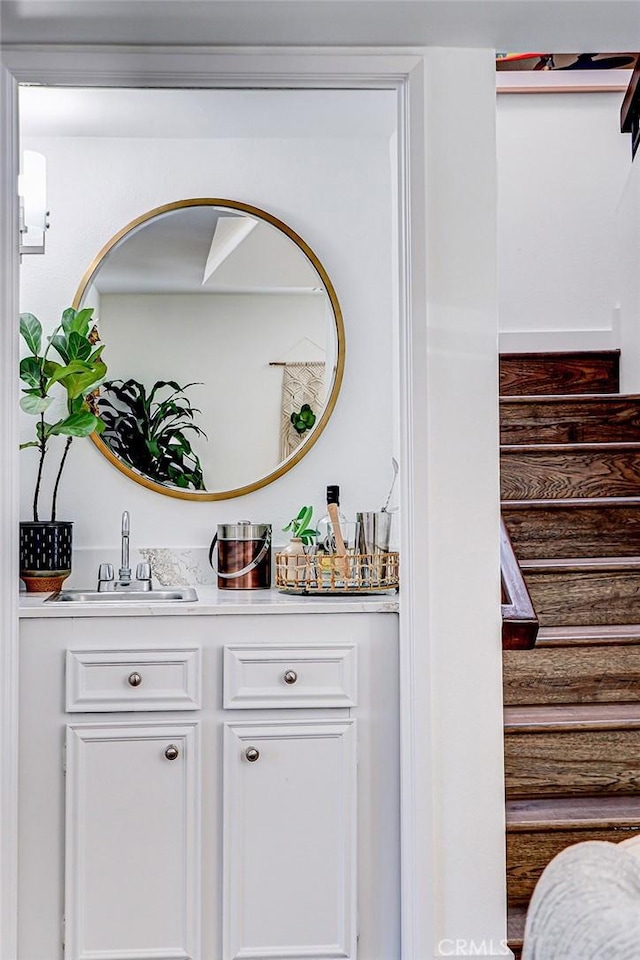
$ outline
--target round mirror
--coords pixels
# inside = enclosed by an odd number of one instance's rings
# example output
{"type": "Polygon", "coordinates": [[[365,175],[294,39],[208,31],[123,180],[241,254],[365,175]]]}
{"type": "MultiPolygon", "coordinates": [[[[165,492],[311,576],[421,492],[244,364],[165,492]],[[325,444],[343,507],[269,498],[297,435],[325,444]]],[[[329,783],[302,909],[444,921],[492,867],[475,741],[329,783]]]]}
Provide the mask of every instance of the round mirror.
{"type": "Polygon", "coordinates": [[[337,297],[324,268],[309,246],[287,225],[261,210],[233,200],[188,199],[159,207],[129,223],[104,246],[81,281],[73,306],[93,307],[109,373],[94,403],[106,426],[103,434],[91,437],[102,453],[130,478],[160,493],[186,499],[218,500],[238,496],[268,484],[293,467],[318,439],[332,412],[341,383],[345,356],[344,329],[337,297]]]}

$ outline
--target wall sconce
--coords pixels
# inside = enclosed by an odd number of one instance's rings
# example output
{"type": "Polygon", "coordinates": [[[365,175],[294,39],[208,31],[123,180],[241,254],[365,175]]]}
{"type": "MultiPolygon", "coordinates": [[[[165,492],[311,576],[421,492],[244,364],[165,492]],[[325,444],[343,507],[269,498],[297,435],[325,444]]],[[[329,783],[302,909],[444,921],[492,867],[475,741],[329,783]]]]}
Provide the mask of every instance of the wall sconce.
{"type": "Polygon", "coordinates": [[[22,171],[18,179],[19,207],[20,254],[43,254],[45,250],[45,233],[49,226],[46,196],[46,159],[42,154],[27,150],[22,154],[22,171]]]}

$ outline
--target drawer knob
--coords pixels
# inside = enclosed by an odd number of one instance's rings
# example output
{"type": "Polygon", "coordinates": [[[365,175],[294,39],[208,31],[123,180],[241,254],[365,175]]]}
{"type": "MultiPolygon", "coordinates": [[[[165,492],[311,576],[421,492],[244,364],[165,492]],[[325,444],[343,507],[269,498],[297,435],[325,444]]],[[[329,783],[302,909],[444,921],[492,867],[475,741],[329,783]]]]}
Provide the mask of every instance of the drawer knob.
{"type": "Polygon", "coordinates": [[[166,749],[164,753],[166,759],[172,761],[178,758],[179,754],[178,748],[174,744],[170,744],[166,749]]]}
{"type": "Polygon", "coordinates": [[[142,678],[140,674],[136,672],[134,672],[129,675],[128,680],[129,685],[133,687],[138,687],[142,682],[142,678]]]}
{"type": "Polygon", "coordinates": [[[285,673],[283,678],[285,683],[289,685],[295,684],[298,678],[297,673],[293,670],[287,670],[285,673]]]}
{"type": "Polygon", "coordinates": [[[260,756],[260,753],[258,749],[254,747],[248,747],[245,752],[245,756],[246,760],[250,762],[254,762],[258,760],[260,756]]]}

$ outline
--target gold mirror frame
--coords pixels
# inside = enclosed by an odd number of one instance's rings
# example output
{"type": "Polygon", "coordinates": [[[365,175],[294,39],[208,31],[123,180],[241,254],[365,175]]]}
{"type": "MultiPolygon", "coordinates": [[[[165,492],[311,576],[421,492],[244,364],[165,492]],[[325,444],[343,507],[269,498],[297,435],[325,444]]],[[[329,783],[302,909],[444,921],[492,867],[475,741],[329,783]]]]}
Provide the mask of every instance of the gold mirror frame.
{"type": "Polygon", "coordinates": [[[291,456],[280,463],[275,470],[256,481],[234,489],[212,492],[188,491],[162,485],[137,472],[117,457],[99,435],[93,433],[90,438],[103,456],[129,478],[149,489],[164,495],[185,500],[210,501],[230,499],[245,495],[268,485],[287,473],[309,452],[324,430],[335,407],[342,381],[345,362],[345,335],[342,314],[335,290],[320,260],[304,240],[284,222],[257,207],[237,201],[214,198],[192,198],[161,205],[138,217],[129,223],[110,239],[97,254],[82,278],[73,300],[74,310],[80,308],[87,291],[99,270],[102,263],[116,245],[136,228],[158,216],[174,210],[198,206],[213,206],[238,210],[268,223],[281,231],[295,243],[314,267],[321,279],[331,303],[336,327],[337,343],[336,367],[332,387],[323,412],[312,431],[291,456]]]}

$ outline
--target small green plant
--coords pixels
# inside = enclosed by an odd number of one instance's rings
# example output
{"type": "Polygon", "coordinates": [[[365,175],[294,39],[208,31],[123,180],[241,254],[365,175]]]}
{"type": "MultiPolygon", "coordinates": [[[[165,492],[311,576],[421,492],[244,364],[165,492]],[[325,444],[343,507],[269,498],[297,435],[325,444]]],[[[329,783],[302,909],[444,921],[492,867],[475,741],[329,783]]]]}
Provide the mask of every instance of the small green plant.
{"type": "Polygon", "coordinates": [[[99,433],[105,428],[92,409],[88,397],[103,381],[108,369],[100,357],[104,346],[94,346],[99,340],[97,327],[90,327],[93,310],[89,308],[78,311],[70,307],[64,310],[60,323],[44,344],[41,323],[32,313],[20,314],[20,333],[30,353],[20,361],[19,374],[23,385],[20,406],[24,412],[38,418],[35,426],[36,439],[22,444],[20,449],[33,447],[39,449],[39,462],[33,501],[33,520],[39,522],[39,501],[45,462],[51,438],[60,435],[67,436],[52,493],[51,520],[55,520],[58,489],[70,446],[74,437],[85,437],[94,432],[99,433]],[[58,397],[66,400],[66,414],[54,422],[49,422],[46,417],[47,411],[58,397]],[[52,359],[52,350],[58,359],[52,359]]]}
{"type": "Polygon", "coordinates": [[[316,421],[316,417],[309,404],[303,404],[299,412],[293,412],[290,418],[292,425],[298,434],[302,434],[313,427],[316,421]]]}
{"type": "Polygon", "coordinates": [[[283,532],[291,531],[293,537],[297,537],[301,539],[306,546],[311,545],[319,534],[317,530],[309,526],[313,512],[313,507],[309,506],[303,506],[300,510],[296,518],[291,520],[288,525],[283,528],[283,532]]]}
{"type": "Polygon", "coordinates": [[[205,432],[193,422],[200,410],[192,406],[185,392],[196,383],[190,383],[182,387],[176,381],[157,381],[148,394],[144,385],[134,379],[107,381],[104,386],[107,396],[101,396],[98,402],[100,413],[105,425],[103,440],[117,456],[149,478],[161,484],[171,484],[183,489],[205,490],[202,468],[198,456],[194,453],[187,432],[207,438],[205,432]],[[169,387],[169,394],[162,400],[158,395],[169,387]]]}

